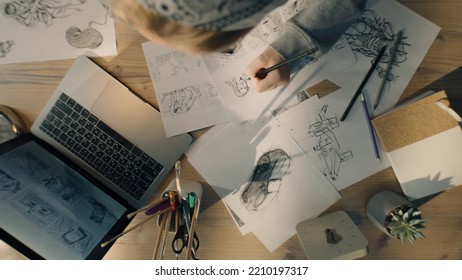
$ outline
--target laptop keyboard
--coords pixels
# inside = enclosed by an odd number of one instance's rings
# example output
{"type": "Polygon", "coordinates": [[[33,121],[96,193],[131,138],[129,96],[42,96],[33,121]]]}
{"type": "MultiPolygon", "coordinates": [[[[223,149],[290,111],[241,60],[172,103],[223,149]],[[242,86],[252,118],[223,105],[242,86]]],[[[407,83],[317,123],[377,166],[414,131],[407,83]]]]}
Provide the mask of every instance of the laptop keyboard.
{"type": "Polygon", "coordinates": [[[104,122],[84,108],[73,99],[64,93],[62,93],[50,112],[40,126],[40,129],[46,133],[113,183],[137,200],[141,198],[148,188],[151,183],[155,180],[164,167],[129,141],[107,125],[104,122]]]}

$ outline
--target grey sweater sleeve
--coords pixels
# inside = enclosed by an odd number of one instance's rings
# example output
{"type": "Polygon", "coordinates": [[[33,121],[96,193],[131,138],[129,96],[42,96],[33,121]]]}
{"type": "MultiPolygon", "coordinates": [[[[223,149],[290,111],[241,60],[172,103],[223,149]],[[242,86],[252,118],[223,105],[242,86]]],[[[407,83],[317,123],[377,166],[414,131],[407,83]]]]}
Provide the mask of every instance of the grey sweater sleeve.
{"type": "MultiPolygon", "coordinates": [[[[315,47],[319,49],[313,57],[317,58],[327,53],[345,31],[352,23],[356,19],[359,17],[366,4],[366,0],[301,0],[300,12],[285,23],[283,35],[270,45],[274,49],[286,60],[305,51],[315,47]]],[[[294,70],[299,62],[295,61],[289,65],[290,69],[294,70]]]]}

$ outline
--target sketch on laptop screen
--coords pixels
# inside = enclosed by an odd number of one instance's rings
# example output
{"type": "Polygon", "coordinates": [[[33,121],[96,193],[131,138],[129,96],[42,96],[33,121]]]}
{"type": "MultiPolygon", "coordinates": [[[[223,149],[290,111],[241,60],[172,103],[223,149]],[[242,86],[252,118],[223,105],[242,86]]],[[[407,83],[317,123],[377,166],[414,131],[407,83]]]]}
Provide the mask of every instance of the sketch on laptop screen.
{"type": "Polygon", "coordinates": [[[127,209],[104,193],[89,181],[58,159],[50,154],[34,142],[30,142],[0,156],[0,217],[2,228],[46,259],[81,259],[86,258],[123,214],[127,209]]]}

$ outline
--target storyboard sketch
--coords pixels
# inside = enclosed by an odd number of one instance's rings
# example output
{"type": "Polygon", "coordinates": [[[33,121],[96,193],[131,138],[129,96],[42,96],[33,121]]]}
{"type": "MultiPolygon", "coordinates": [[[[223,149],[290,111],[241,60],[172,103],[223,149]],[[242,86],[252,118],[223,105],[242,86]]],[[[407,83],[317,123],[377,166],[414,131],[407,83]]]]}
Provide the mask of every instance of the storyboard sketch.
{"type": "Polygon", "coordinates": [[[218,124],[229,121],[228,114],[215,85],[211,80],[206,65],[201,57],[166,48],[152,42],[147,42],[142,44],[149,71],[158,102],[161,115],[167,136],[169,137],[218,124]]]}
{"type": "MultiPolygon", "coordinates": [[[[29,143],[21,147],[0,156],[0,207],[1,211],[0,218],[2,227],[20,240],[28,240],[29,244],[24,244],[33,250],[56,256],[60,256],[64,259],[78,259],[85,258],[116,222],[119,217],[125,212],[126,208],[119,204],[109,200],[107,196],[81,176],[61,163],[58,159],[46,154],[43,149],[34,143],[29,143]]],[[[47,254],[42,257],[47,258],[47,254]]]]}
{"type": "Polygon", "coordinates": [[[114,19],[110,18],[108,6],[103,0],[94,1],[82,0],[43,0],[39,1],[21,0],[1,0],[0,5],[0,64],[34,61],[74,58],[80,55],[101,56],[117,54],[115,38],[114,19]]]}

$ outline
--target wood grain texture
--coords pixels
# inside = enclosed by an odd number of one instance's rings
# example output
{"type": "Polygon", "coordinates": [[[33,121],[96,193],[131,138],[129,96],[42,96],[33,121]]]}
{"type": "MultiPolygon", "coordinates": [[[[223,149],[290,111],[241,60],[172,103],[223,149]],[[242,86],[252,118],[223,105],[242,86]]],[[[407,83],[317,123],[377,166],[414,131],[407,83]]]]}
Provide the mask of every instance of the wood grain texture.
{"type": "MultiPolygon", "coordinates": [[[[381,232],[368,220],[365,210],[367,202],[372,195],[381,190],[392,190],[400,192],[400,187],[390,167],[341,191],[342,198],[325,212],[345,210],[358,225],[369,241],[369,254],[362,259],[462,259],[462,187],[454,188],[434,197],[419,206],[427,222],[425,231],[426,239],[418,241],[416,245],[403,244],[398,240],[391,239],[381,232]]],[[[459,113],[462,108],[462,23],[461,17],[462,0],[442,0],[438,1],[418,0],[400,0],[399,2],[441,27],[440,33],[401,97],[401,101],[428,89],[446,90],[452,105],[459,113]]],[[[272,253],[268,252],[252,233],[242,236],[219,198],[183,156],[183,167],[182,176],[186,179],[200,181],[204,186],[202,207],[197,226],[197,230],[201,243],[197,256],[201,259],[306,259],[296,235],[272,253]]],[[[26,124],[30,127],[74,60],[60,60],[43,62],[0,65],[0,104],[11,107],[24,117],[26,124]]],[[[93,60],[120,81],[145,98],[157,108],[157,101],[141,46],[145,39],[124,24],[117,22],[116,27],[119,54],[114,57],[98,57],[93,60]]],[[[156,221],[152,220],[118,240],[107,254],[105,259],[151,259],[158,230],[156,221]]],[[[0,259],[20,259],[23,257],[0,241],[0,259]]],[[[174,177],[173,169],[155,195],[159,197],[162,191],[174,177]]],[[[191,133],[196,138],[201,136],[207,129],[191,133]]],[[[144,217],[139,214],[132,223],[140,222],[144,217]]],[[[166,259],[174,259],[174,255],[168,251],[166,259]]]]}

